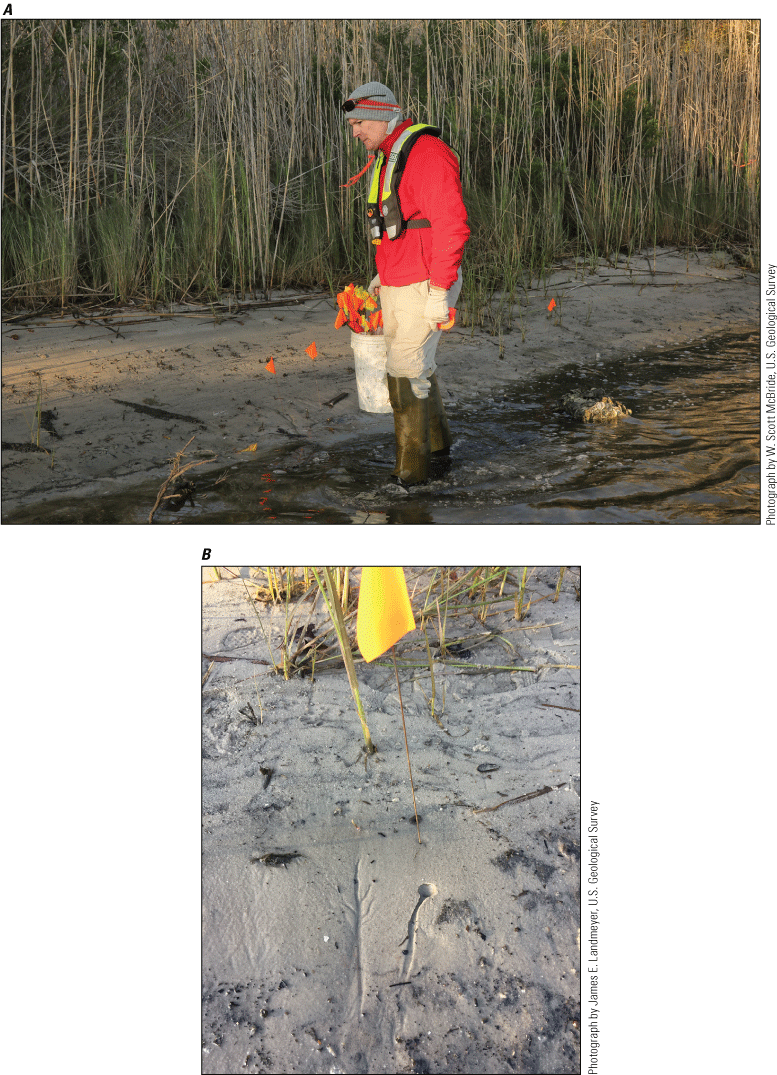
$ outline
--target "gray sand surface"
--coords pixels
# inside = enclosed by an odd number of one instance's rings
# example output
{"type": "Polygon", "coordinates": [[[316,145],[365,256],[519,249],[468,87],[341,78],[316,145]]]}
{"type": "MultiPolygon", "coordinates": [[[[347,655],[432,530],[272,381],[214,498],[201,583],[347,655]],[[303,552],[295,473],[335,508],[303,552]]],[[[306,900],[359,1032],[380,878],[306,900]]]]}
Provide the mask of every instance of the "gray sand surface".
{"type": "MultiPolygon", "coordinates": [[[[530,578],[531,609],[527,620],[515,621],[513,594],[484,625],[468,614],[452,625],[449,638],[498,633],[515,648],[493,638],[457,659],[485,666],[513,665],[537,670],[472,674],[472,670],[435,662],[437,724],[430,713],[430,668],[402,670],[402,689],[422,842],[416,832],[396,684],[390,658],[356,666],[376,755],[366,759],[358,717],[344,670],[287,680],[272,672],[260,621],[277,657],[284,609],[250,602],[241,577],[203,585],[203,911],[203,1072],[578,1072],[580,1063],[580,895],[579,670],[550,665],[580,665],[579,570],[568,569],[557,604],[552,601],[559,569],[539,567],[530,578]],[[550,787],[552,791],[492,810],[485,808],[550,787]],[[263,855],[297,855],[268,863],[263,855]]],[[[423,634],[416,629],[397,645],[399,660],[425,661],[423,634]]],[[[311,621],[306,610],[298,624],[323,622],[320,599],[311,621]]]]}

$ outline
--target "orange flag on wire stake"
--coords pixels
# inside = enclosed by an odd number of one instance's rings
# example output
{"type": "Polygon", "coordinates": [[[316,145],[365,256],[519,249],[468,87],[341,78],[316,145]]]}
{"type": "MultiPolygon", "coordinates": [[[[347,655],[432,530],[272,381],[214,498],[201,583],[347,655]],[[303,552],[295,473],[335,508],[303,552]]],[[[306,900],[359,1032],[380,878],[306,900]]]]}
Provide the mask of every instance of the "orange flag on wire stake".
{"type": "Polygon", "coordinates": [[[313,361],[317,356],[317,351],[315,342],[312,342],[309,347],[305,349],[305,354],[306,352],[313,361]]]}
{"type": "Polygon", "coordinates": [[[272,355],[267,363],[266,362],[265,368],[270,372],[274,374],[276,373],[273,356],[272,355]]]}
{"type": "Polygon", "coordinates": [[[357,642],[365,661],[370,662],[382,654],[416,626],[402,567],[363,567],[362,571],[357,614],[357,642]]]}
{"type": "Polygon", "coordinates": [[[549,304],[547,308],[549,312],[553,312],[552,311],[555,307],[557,305],[555,299],[553,298],[549,304]]]}

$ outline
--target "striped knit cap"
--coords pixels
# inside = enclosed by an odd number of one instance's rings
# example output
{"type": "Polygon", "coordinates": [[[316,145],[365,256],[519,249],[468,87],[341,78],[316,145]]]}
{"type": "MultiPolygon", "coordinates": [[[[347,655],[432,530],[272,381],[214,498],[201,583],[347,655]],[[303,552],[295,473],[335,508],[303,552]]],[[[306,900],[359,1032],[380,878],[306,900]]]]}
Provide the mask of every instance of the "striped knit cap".
{"type": "Polygon", "coordinates": [[[350,95],[350,100],[356,103],[356,107],[352,110],[345,112],[345,119],[361,119],[387,121],[401,119],[403,113],[392,92],[384,85],[378,82],[370,82],[359,87],[350,95]]]}

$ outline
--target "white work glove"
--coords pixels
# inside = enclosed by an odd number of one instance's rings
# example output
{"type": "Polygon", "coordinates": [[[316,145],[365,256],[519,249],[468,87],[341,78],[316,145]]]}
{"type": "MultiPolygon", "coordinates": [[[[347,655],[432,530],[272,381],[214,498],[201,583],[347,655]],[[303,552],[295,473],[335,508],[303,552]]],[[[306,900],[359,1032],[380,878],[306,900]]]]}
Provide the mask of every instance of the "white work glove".
{"type": "Polygon", "coordinates": [[[375,298],[377,298],[381,285],[379,275],[376,275],[372,280],[368,286],[367,290],[369,294],[375,298]]]}
{"type": "Polygon", "coordinates": [[[429,285],[429,297],[425,306],[423,315],[424,319],[433,323],[436,330],[438,323],[443,324],[447,323],[450,319],[449,310],[447,300],[447,290],[429,285]]]}

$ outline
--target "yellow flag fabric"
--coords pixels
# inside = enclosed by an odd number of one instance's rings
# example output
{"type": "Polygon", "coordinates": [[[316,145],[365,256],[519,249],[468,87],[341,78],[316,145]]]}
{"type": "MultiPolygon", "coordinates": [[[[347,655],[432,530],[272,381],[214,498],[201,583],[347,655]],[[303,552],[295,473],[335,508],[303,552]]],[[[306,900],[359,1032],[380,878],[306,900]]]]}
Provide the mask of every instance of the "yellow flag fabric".
{"type": "Polygon", "coordinates": [[[415,627],[415,623],[402,567],[362,567],[357,617],[357,639],[360,651],[366,661],[370,662],[382,654],[415,627]]]}

